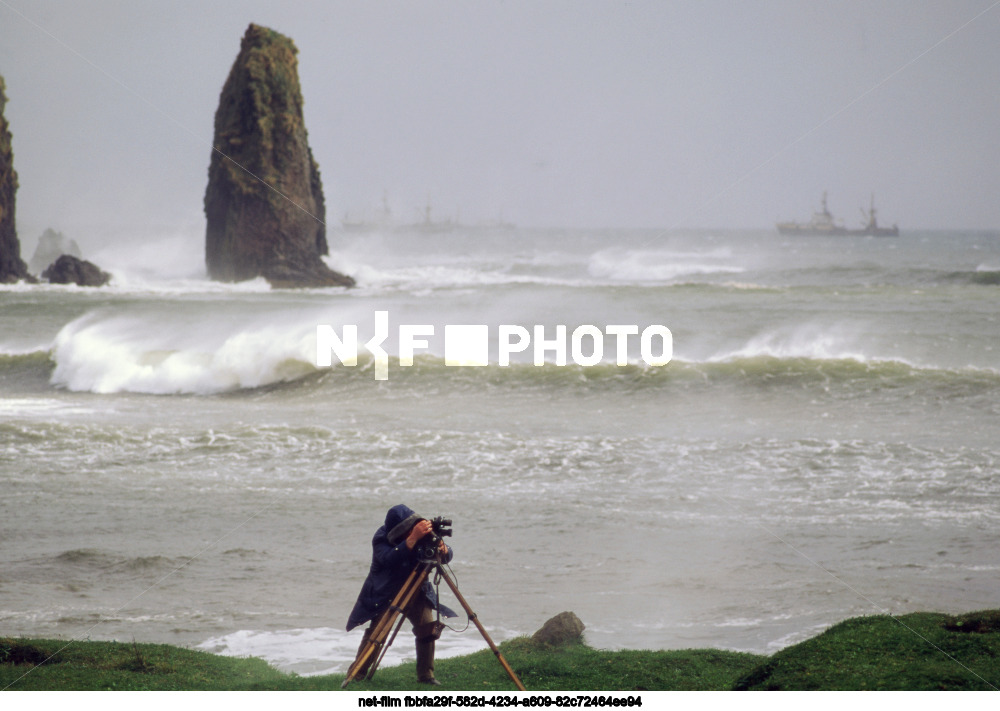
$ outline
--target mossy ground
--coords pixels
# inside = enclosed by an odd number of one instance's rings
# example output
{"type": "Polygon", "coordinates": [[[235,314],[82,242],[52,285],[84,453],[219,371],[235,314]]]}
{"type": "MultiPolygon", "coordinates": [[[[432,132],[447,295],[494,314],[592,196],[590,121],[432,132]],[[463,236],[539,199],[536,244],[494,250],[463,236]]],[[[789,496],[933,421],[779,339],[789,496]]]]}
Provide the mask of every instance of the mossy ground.
{"type": "Polygon", "coordinates": [[[228,658],[167,645],[110,642],[69,642],[56,640],[0,639],[0,689],[25,690],[230,690],[251,688],[261,684],[276,683],[288,677],[261,660],[253,658],[228,658]]]}
{"type": "MultiPolygon", "coordinates": [[[[671,651],[597,650],[581,644],[542,649],[525,638],[512,639],[499,647],[526,687],[534,691],[582,690],[589,691],[713,690],[743,689],[832,690],[895,689],[899,690],[962,689],[994,690],[1000,688],[1000,611],[986,611],[958,616],[920,612],[900,617],[878,616],[849,619],[808,640],[769,656],[708,649],[671,651]]],[[[0,688],[62,690],[339,690],[344,675],[303,677],[282,673],[258,659],[223,657],[166,645],[107,642],[73,642],[0,638],[0,688]]],[[[437,675],[443,691],[510,691],[516,688],[491,651],[485,650],[467,656],[437,660],[437,675]]],[[[349,688],[356,691],[429,689],[416,683],[413,663],[379,670],[371,682],[352,682],[349,688]]]]}
{"type": "Polygon", "coordinates": [[[915,613],[898,617],[880,616],[853,618],[837,624],[816,637],[778,652],[756,669],[736,682],[737,689],[797,690],[1000,690],[1000,611],[991,610],[956,616],[933,613],[915,613]]]}

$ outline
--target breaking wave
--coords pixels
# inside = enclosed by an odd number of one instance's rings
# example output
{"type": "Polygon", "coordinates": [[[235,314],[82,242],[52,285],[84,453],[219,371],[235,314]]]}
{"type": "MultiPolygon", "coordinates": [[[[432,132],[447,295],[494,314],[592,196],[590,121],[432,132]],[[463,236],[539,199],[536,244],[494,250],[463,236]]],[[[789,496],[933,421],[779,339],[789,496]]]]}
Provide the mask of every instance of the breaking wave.
{"type": "Polygon", "coordinates": [[[258,387],[296,380],[316,370],[309,362],[315,355],[314,334],[308,327],[297,328],[266,327],[232,332],[228,335],[214,333],[211,327],[151,325],[140,319],[91,316],[83,317],[64,327],[56,338],[52,351],[55,367],[52,373],[52,383],[70,390],[98,393],[136,392],[154,394],[207,394],[258,387]]]}
{"type": "MultiPolygon", "coordinates": [[[[790,386],[868,392],[886,388],[931,389],[947,388],[956,395],[1000,390],[1000,373],[990,369],[922,367],[898,360],[879,360],[841,353],[802,353],[779,348],[772,349],[748,347],[700,362],[675,359],[666,366],[652,367],[640,362],[621,367],[609,361],[592,366],[516,363],[507,366],[453,367],[436,355],[416,355],[412,366],[401,366],[397,357],[389,355],[389,382],[402,387],[459,390],[489,388],[580,390],[704,389],[719,385],[741,388],[790,386]]],[[[97,325],[80,325],[60,335],[51,360],[47,354],[0,358],[0,370],[35,370],[38,376],[51,371],[51,384],[68,390],[98,393],[130,392],[163,395],[206,395],[264,388],[301,387],[338,390],[374,383],[374,363],[371,355],[360,355],[357,366],[315,367],[314,333],[301,331],[296,338],[277,337],[274,332],[236,333],[211,349],[192,347],[168,350],[148,349],[97,325]]]]}
{"type": "Polygon", "coordinates": [[[732,264],[732,255],[729,249],[721,248],[707,252],[682,252],[652,249],[604,250],[594,253],[589,259],[588,270],[590,275],[618,282],[633,282],[642,283],[671,281],[676,279],[700,275],[725,274],[738,274],[746,271],[743,267],[732,264]]]}

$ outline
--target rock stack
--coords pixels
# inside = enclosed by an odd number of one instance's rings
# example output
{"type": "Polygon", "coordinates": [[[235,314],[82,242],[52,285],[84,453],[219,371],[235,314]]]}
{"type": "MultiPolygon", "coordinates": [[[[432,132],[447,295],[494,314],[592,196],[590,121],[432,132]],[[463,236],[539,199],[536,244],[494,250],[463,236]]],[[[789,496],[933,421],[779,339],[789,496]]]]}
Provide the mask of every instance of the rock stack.
{"type": "Polygon", "coordinates": [[[6,100],[4,79],[0,76],[0,283],[11,283],[21,280],[34,281],[20,255],[20,244],[16,233],[15,214],[15,202],[18,185],[17,174],[13,166],[13,155],[11,143],[12,136],[4,114],[6,100]]]}
{"type": "Polygon", "coordinates": [[[251,24],[243,37],[240,50],[222,90],[215,118],[214,142],[204,203],[207,220],[206,263],[210,278],[221,281],[241,281],[263,276],[276,287],[353,286],[353,279],[330,269],[320,258],[328,252],[325,222],[325,204],[318,166],[309,147],[302,109],[303,102],[297,72],[297,49],[290,39],[265,27],[251,24]]]}

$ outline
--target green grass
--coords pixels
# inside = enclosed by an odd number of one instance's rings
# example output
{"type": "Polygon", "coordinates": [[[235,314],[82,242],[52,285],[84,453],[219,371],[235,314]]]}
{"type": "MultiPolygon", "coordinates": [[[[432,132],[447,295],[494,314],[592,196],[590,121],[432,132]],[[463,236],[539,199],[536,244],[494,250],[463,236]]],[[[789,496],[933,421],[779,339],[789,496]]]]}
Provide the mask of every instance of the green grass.
{"type": "MultiPolygon", "coordinates": [[[[533,691],[578,690],[632,691],[669,689],[704,690],[729,688],[736,679],[767,658],[758,655],[711,650],[661,651],[601,651],[579,644],[552,649],[538,648],[526,638],[518,638],[500,645],[500,651],[526,688],[533,691]]],[[[516,687],[492,652],[484,650],[474,654],[435,661],[436,676],[443,685],[438,689],[472,691],[514,691],[516,687]]],[[[349,689],[361,691],[385,690],[398,691],[429,688],[416,683],[415,664],[379,669],[371,682],[351,682],[349,689]]],[[[316,689],[339,688],[344,677],[340,675],[294,680],[275,688],[283,689],[316,689]]]]}
{"type": "Polygon", "coordinates": [[[778,652],[765,663],[736,682],[737,689],[780,690],[990,690],[1000,688],[1000,611],[992,610],[953,616],[935,613],[915,613],[898,617],[880,616],[853,618],[837,624],[816,637],[778,652]]]}
{"type": "Polygon", "coordinates": [[[0,639],[0,689],[26,690],[229,690],[253,688],[261,684],[277,683],[289,677],[258,658],[228,658],[167,645],[108,642],[71,642],[52,640],[0,639]]]}
{"type": "MultiPolygon", "coordinates": [[[[524,637],[500,645],[501,652],[527,688],[534,691],[604,691],[768,689],[806,690],[813,689],[848,690],[875,689],[923,690],[932,689],[992,689],[1000,687],[1000,611],[986,611],[957,616],[920,612],[900,617],[877,616],[849,619],[808,640],[767,656],[709,649],[669,651],[602,651],[581,644],[542,649],[524,637]]],[[[305,677],[282,673],[258,659],[223,657],[166,645],[107,642],[73,642],[0,638],[0,688],[64,690],[339,690],[344,675],[305,677]]],[[[467,656],[438,660],[436,666],[441,691],[510,691],[516,688],[492,652],[485,650],[467,656]]],[[[352,682],[349,688],[358,691],[429,690],[416,682],[414,663],[380,669],[371,682],[352,682]]]]}

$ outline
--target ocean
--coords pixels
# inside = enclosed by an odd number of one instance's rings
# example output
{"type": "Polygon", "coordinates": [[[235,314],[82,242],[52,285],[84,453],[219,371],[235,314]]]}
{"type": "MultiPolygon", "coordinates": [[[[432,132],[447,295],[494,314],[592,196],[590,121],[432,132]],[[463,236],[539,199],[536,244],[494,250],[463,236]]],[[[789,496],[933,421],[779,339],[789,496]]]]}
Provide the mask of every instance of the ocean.
{"type": "MultiPolygon", "coordinates": [[[[783,237],[769,231],[458,229],[439,234],[393,231],[332,235],[330,265],[357,278],[357,289],[272,290],[262,281],[222,285],[205,279],[201,235],[135,239],[87,257],[115,275],[112,285],[101,289],[21,284],[0,288],[0,635],[171,643],[226,654],[257,655],[298,674],[345,671],[362,633],[343,629],[370,561],[370,538],[394,503],[453,519],[453,574],[462,593],[496,642],[536,631],[549,617],[568,609],[584,620],[587,642],[598,648],[674,649],[708,647],[771,653],[851,616],[929,610],[957,613],[1000,606],[1000,233],[910,231],[897,238],[783,237]],[[624,325],[669,327],[674,358],[659,367],[642,361],[638,335],[628,339],[627,364],[617,365],[616,340],[607,337],[599,365],[557,364],[556,327],[624,325]],[[441,339],[447,325],[519,326],[553,340],[536,366],[531,346],[501,366],[493,341],[487,366],[449,366],[441,339]],[[356,366],[317,367],[316,327],[357,325],[361,342],[373,336],[377,312],[388,313],[388,379],[378,380],[375,360],[363,350],[356,366]],[[399,326],[417,324],[435,331],[408,366],[400,364],[399,326]]],[[[439,641],[440,657],[486,647],[462,614],[439,641]]],[[[397,639],[385,664],[414,656],[408,633],[397,639]]]]}

